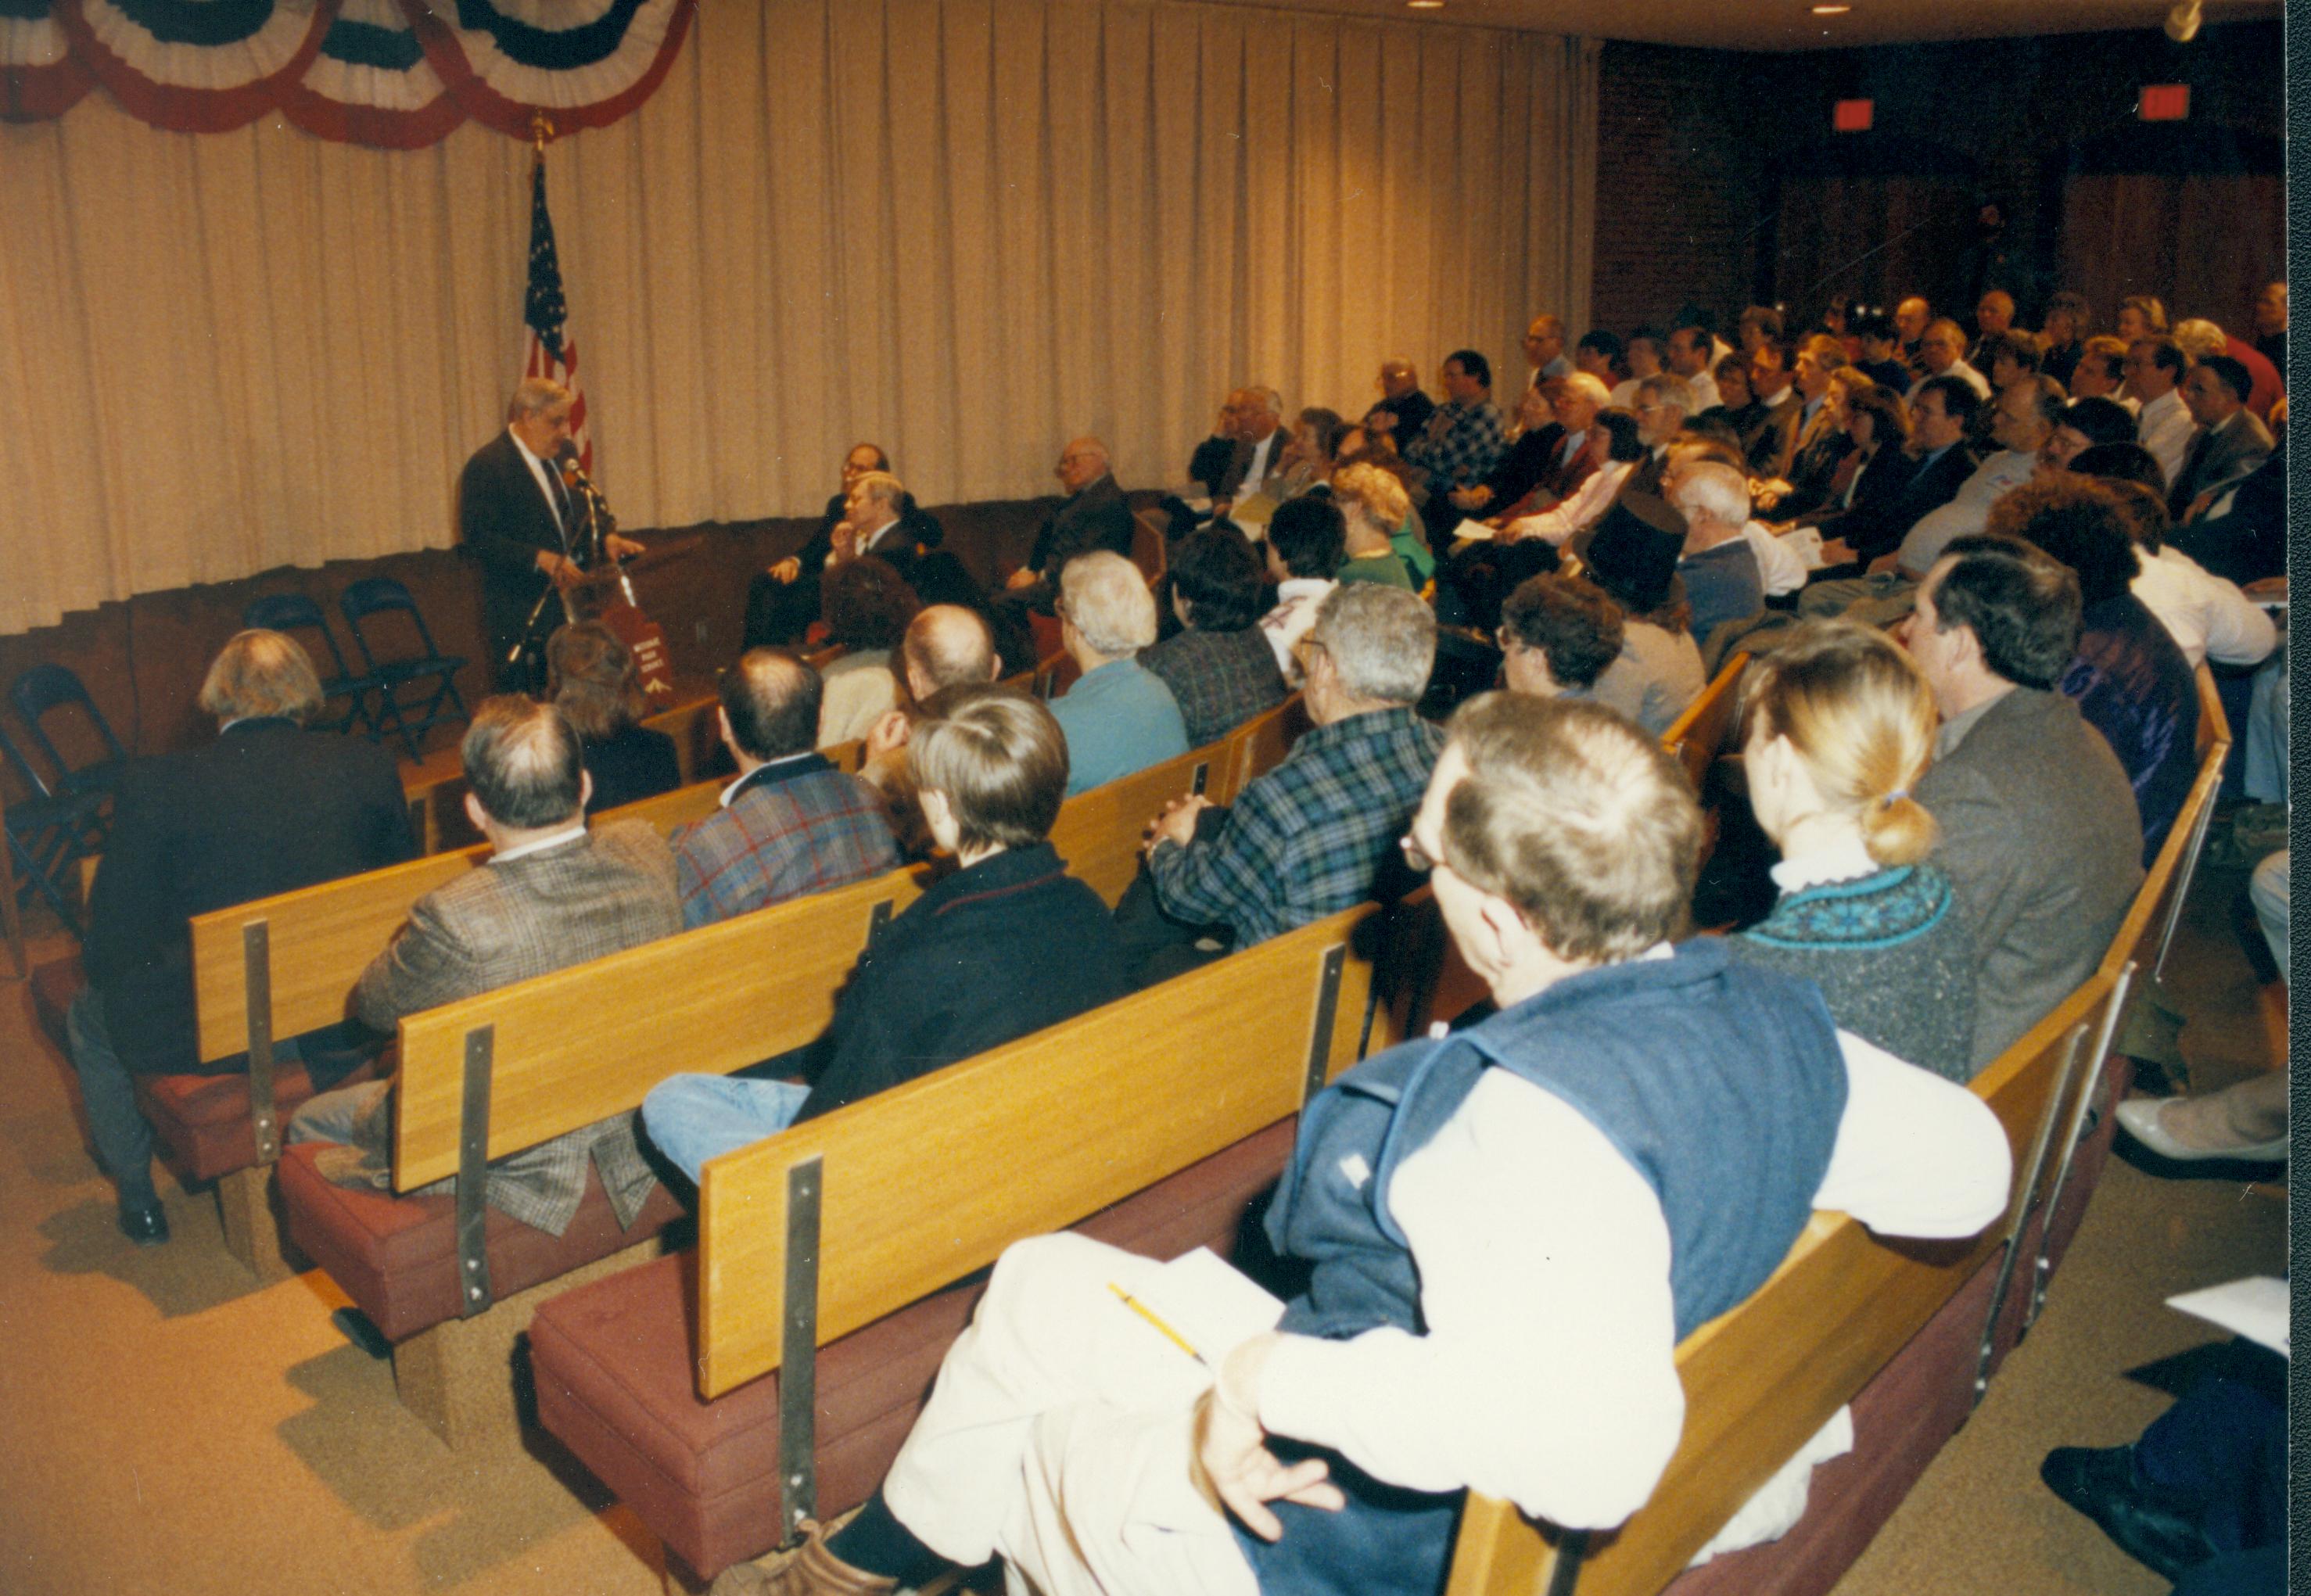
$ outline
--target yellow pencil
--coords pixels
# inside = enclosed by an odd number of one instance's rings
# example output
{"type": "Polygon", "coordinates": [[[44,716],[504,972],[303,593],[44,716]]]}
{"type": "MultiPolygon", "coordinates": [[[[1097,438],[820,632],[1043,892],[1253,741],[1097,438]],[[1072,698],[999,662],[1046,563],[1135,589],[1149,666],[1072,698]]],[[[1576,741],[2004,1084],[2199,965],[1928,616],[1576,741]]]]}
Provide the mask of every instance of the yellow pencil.
{"type": "Polygon", "coordinates": [[[1110,1281],[1109,1287],[1127,1307],[1138,1315],[1184,1352],[1208,1368],[1210,1364],[1197,1348],[1164,1321],[1118,1284],[1110,1281]]]}

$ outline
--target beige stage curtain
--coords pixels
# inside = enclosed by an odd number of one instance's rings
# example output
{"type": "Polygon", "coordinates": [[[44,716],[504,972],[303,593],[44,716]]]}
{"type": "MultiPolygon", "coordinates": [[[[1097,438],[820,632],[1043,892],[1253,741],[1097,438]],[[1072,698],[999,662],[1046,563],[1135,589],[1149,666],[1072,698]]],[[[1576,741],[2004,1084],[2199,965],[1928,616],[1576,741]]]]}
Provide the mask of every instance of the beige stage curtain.
{"type": "MultiPolygon", "coordinates": [[[[1260,380],[1299,405],[1362,410],[1380,358],[1408,354],[1429,381],[1443,352],[1468,344],[1493,357],[1505,395],[1524,380],[1517,339],[1530,313],[1552,309],[1585,326],[1593,222],[1596,47],[1556,36],[1156,0],[703,0],[695,39],[641,112],[553,147],[548,183],[604,490],[631,529],[816,512],[849,442],[876,439],[926,503],[1042,494],[1062,440],[1079,431],[1104,435],[1127,487],[1173,484],[1227,386],[1260,380]]],[[[529,152],[473,125],[423,153],[382,152],[317,140],[276,121],[211,136],[157,133],[94,94],[61,119],[0,129],[0,633],[129,594],[451,543],[454,475],[498,423],[519,358],[529,152]]]]}

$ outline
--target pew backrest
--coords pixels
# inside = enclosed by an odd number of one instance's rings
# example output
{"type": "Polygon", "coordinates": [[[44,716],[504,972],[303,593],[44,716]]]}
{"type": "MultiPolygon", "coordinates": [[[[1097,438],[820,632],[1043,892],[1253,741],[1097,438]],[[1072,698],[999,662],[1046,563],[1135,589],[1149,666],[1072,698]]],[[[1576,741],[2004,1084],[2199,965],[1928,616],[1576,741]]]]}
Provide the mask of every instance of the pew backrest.
{"type": "Polygon", "coordinates": [[[1077,795],[1064,803],[1049,839],[1074,876],[1090,885],[1112,909],[1137,874],[1142,830],[1173,800],[1193,793],[1217,797],[1217,780],[1225,773],[1226,751],[1225,744],[1216,744],[1184,754],[1077,795]]]}
{"type": "Polygon", "coordinates": [[[1295,693],[1282,702],[1244,722],[1229,733],[1224,743],[1230,754],[1222,794],[1216,801],[1233,803],[1250,781],[1279,765],[1298,738],[1312,727],[1301,693],[1295,693]]]}
{"type": "Polygon", "coordinates": [[[1680,763],[1696,796],[1703,792],[1708,771],[1723,747],[1740,704],[1740,684],[1751,657],[1744,651],[1731,657],[1702,693],[1662,735],[1661,746],[1680,763]]]}
{"type": "Polygon", "coordinates": [[[680,780],[686,784],[701,780],[701,772],[711,764],[719,741],[717,717],[719,699],[713,693],[691,698],[643,718],[642,726],[667,735],[674,741],[680,780]]]}
{"type": "Polygon", "coordinates": [[[1355,1059],[1370,981],[1378,908],[1365,904],[707,1163],[701,1181],[698,1362],[702,1394],[714,1398],[987,1265],[1014,1239],[1058,1230],[1296,1112],[1307,1096],[1355,1059]],[[789,1223],[815,1225],[807,1248],[789,1247],[789,1223]],[[1190,1029],[1228,1042],[1208,1049],[1181,1045],[1190,1029]],[[815,1266],[790,1299],[789,1265],[815,1266]],[[796,1312],[807,1314],[807,1332],[789,1337],[796,1312]]]}
{"type": "Polygon", "coordinates": [[[1447,1596],[1563,1590],[1586,1596],[1654,1596],[1783,1464],[1906,1345],[1914,1335],[2002,1247],[2011,1260],[2028,1216],[2045,1188],[2050,1140],[2078,1102],[2086,1042],[2099,1036],[2115,981],[2099,971],[1971,1083],[2000,1119],[2014,1157],[2015,1182],[2004,1221],[1962,1243],[1882,1243],[1850,1216],[1817,1211],[1775,1275],[1741,1305],[1696,1330],[1679,1345],[1676,1362],[1688,1403],[1680,1442],[1650,1501],[1596,1547],[1538,1529],[1504,1501],[1472,1496],[1463,1518],[1447,1596]],[[1560,1554],[1577,1562],[1578,1583],[1558,1584],[1560,1554]]]}
{"type": "MultiPolygon", "coordinates": [[[[2192,787],[2159,848],[2100,966],[2106,972],[2114,973],[2131,961],[2155,973],[2171,940],[2211,822],[2230,745],[2226,735],[2209,741],[2203,733],[2210,721],[2202,704],[2199,768],[2192,787]]],[[[2214,706],[2218,732],[2221,732],[2219,705],[2214,706]]]]}
{"type": "Polygon", "coordinates": [[[404,1192],[458,1172],[470,1122],[468,1072],[477,1054],[486,1083],[486,1137],[476,1149],[483,1159],[498,1159],[637,1106],[649,1088],[676,1071],[727,1073],[806,1044],[821,1033],[832,1017],[837,993],[876,929],[920,894],[921,872],[901,871],[737,917],[403,1018],[393,1161],[395,1190],[404,1192]]]}

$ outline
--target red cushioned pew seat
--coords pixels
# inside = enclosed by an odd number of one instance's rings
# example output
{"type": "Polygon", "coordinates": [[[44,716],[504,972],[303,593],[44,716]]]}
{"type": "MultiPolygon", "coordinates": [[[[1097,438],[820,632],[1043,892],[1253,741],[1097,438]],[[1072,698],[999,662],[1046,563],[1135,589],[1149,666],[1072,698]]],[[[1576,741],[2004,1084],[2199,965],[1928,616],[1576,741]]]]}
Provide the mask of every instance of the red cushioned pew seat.
{"type": "MultiPolygon", "coordinates": [[[[705,1575],[769,1549],[778,1536],[779,1375],[773,1373],[710,1402],[697,1396],[694,1365],[695,1259],[671,1256],[562,1294],[539,1306],[528,1330],[540,1420],[691,1568],[705,1575]]],[[[966,1323],[985,1281],[978,1275],[822,1347],[817,1366],[816,1485],[822,1515],[861,1502],[880,1480],[914,1421],[946,1348],[966,1323]]],[[[1288,1121],[1240,1142],[1083,1222],[1080,1232],[1149,1256],[1168,1258],[1202,1245],[1230,1255],[1252,1199],[1272,1184],[1290,1153],[1296,1121],[1288,1121]]]]}
{"type": "MultiPolygon", "coordinates": [[[[305,1143],[285,1147],[277,1168],[289,1236],[329,1275],[388,1340],[397,1343],[458,1315],[460,1307],[454,1199],[449,1196],[408,1197],[336,1186],[319,1174],[313,1160],[327,1144],[305,1143]]],[[[631,1228],[621,1230],[597,1172],[589,1163],[588,1186],[576,1217],[558,1238],[493,1208],[485,1208],[485,1246],[493,1295],[501,1300],[650,1239],[685,1215],[680,1202],[662,1186],[653,1191],[631,1228]]]]}

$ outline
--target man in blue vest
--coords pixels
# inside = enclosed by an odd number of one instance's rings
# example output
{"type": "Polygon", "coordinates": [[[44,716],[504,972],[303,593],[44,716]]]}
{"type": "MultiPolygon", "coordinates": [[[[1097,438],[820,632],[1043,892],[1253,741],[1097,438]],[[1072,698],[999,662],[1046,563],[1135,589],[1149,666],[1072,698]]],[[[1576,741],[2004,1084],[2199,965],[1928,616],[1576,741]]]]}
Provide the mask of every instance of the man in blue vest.
{"type": "Polygon", "coordinates": [[[1455,947],[1490,989],[1498,1012],[1467,1030],[1395,1047],[1350,1071],[1311,1104],[1267,1224],[1277,1253],[1306,1268],[1288,1304],[1201,1252],[1164,1265],[1068,1234],[1008,1249],[884,1486],[850,1522],[775,1566],[727,1570],[717,1592],[872,1592],[1000,1554],[1040,1592],[1408,1592],[1440,1588],[1462,1492],[1476,1488],[1567,1528],[1609,1528],[1644,1504],[1678,1443],[1685,1403],[1672,1358],[1678,1339],[1757,1288],[1818,1207],[1843,1208],[1886,1233],[1969,1235],[2003,1209],[2010,1169],[2004,1134],[1979,1098],[1835,1029],[1814,986],[1731,964],[1714,938],[1678,945],[1696,873],[1702,819],[1675,765],[1627,721],[1596,704],[1493,693],[1461,708],[1403,850],[1428,870],[1455,947]]]}

